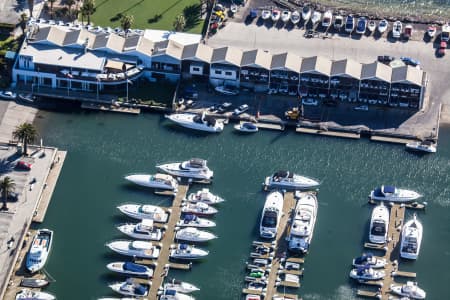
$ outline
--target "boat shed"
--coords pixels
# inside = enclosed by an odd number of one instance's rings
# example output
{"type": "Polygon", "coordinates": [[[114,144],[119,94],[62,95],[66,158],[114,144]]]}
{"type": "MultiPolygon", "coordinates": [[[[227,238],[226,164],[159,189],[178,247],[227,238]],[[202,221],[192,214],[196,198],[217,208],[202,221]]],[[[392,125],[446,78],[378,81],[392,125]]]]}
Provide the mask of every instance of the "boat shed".
{"type": "Polygon", "coordinates": [[[332,61],[330,81],[330,97],[335,100],[339,99],[343,101],[347,100],[350,101],[355,101],[358,97],[358,92],[359,88],[362,65],[355,61],[348,59],[332,61]]]}
{"type": "Polygon", "coordinates": [[[389,93],[391,78],[391,68],[388,66],[379,62],[375,62],[371,63],[362,65],[360,87],[359,98],[361,102],[373,104],[379,103],[380,104],[387,104],[389,97],[389,93]]]}
{"type": "Polygon", "coordinates": [[[213,49],[210,47],[200,42],[199,44],[186,45],[183,55],[182,64],[182,73],[183,77],[200,76],[209,75],[209,65],[212,57],[213,49]]]}
{"type": "Polygon", "coordinates": [[[422,83],[425,80],[423,71],[415,67],[409,66],[400,66],[402,67],[392,68],[391,86],[390,103],[393,106],[397,104],[402,107],[417,108],[421,106],[422,92],[423,94],[422,83]]]}
{"type": "Polygon", "coordinates": [[[319,56],[312,56],[314,57],[303,58],[300,70],[300,90],[301,96],[312,97],[317,98],[317,97],[322,99],[327,97],[329,88],[329,82],[332,64],[332,61],[326,58],[319,56]]]}
{"type": "Polygon", "coordinates": [[[226,82],[231,85],[239,86],[239,72],[243,54],[241,50],[231,47],[222,47],[213,49],[211,60],[210,73],[210,82],[215,86],[223,84],[226,82]]]}
{"type": "Polygon", "coordinates": [[[299,75],[302,63],[302,58],[294,54],[288,53],[280,53],[272,56],[271,67],[270,81],[272,86],[284,88],[282,87],[288,85],[288,90],[293,92],[290,94],[297,94],[298,87],[299,83],[299,75]]]}
{"type": "Polygon", "coordinates": [[[272,57],[269,53],[261,50],[250,50],[248,51],[244,51],[242,54],[240,74],[240,82],[243,87],[253,88],[257,91],[264,91],[268,89],[269,80],[272,57]]]}
{"type": "Polygon", "coordinates": [[[151,61],[151,67],[152,73],[151,77],[156,80],[161,79],[167,79],[173,81],[179,80],[181,69],[181,60],[180,58],[182,54],[184,46],[174,41],[170,40],[166,40],[161,42],[155,42],[152,54],[151,61]]]}

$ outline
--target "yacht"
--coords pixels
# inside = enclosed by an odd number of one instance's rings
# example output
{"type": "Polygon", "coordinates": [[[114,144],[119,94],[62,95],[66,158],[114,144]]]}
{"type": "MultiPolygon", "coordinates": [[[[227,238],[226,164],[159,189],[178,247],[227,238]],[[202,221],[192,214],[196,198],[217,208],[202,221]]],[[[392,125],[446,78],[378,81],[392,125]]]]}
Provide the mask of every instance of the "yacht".
{"type": "Polygon", "coordinates": [[[400,296],[404,297],[408,297],[412,299],[425,299],[426,297],[426,293],[423,289],[419,288],[416,282],[407,281],[406,284],[400,285],[391,285],[390,288],[391,292],[400,296]]]}
{"type": "Polygon", "coordinates": [[[204,242],[212,240],[217,238],[217,236],[209,232],[200,230],[194,227],[187,227],[180,229],[176,234],[176,239],[191,242],[204,242]]]}
{"type": "Polygon", "coordinates": [[[159,223],[167,223],[169,214],[162,208],[158,206],[151,205],[129,204],[124,204],[117,207],[121,212],[130,217],[137,219],[147,219],[152,220],[159,223]]]}
{"type": "Polygon", "coordinates": [[[293,11],[291,15],[290,20],[292,23],[293,24],[295,25],[299,23],[301,16],[300,18],[300,13],[296,10],[294,11],[293,11]]]}
{"type": "Polygon", "coordinates": [[[192,203],[201,202],[205,203],[209,205],[212,205],[224,202],[224,199],[218,196],[211,193],[208,188],[204,188],[199,191],[195,193],[191,193],[188,197],[187,200],[192,203]]]}
{"type": "Polygon", "coordinates": [[[155,166],[160,170],[173,176],[181,177],[185,177],[202,180],[211,180],[213,177],[213,171],[208,168],[206,160],[195,158],[186,161],[159,165],[155,166]]]}
{"type": "Polygon", "coordinates": [[[172,190],[176,191],[178,187],[178,183],[172,176],[165,174],[157,174],[153,175],[145,174],[133,174],[125,177],[125,179],[138,185],[139,185],[156,189],[172,190]]]}
{"type": "Polygon", "coordinates": [[[325,12],[322,20],[322,27],[323,27],[327,29],[331,26],[332,22],[333,15],[331,10],[329,10],[325,12]]]}
{"type": "Polygon", "coordinates": [[[271,13],[270,10],[263,10],[261,16],[262,19],[265,20],[269,19],[271,17],[271,13]]]}
{"type": "Polygon", "coordinates": [[[430,153],[435,153],[437,150],[435,144],[430,141],[426,141],[422,142],[411,142],[406,144],[407,151],[408,150],[418,151],[430,153]]]}
{"type": "Polygon", "coordinates": [[[141,276],[150,278],[153,277],[154,270],[144,265],[138,264],[131,262],[112,262],[107,265],[107,267],[110,271],[128,275],[133,276],[141,276]]]}
{"type": "Polygon", "coordinates": [[[115,252],[123,255],[136,257],[143,258],[154,259],[158,258],[161,249],[153,244],[154,243],[143,241],[115,240],[105,245],[115,252]]]}
{"type": "Polygon", "coordinates": [[[356,31],[357,34],[364,34],[366,32],[367,24],[367,19],[364,17],[360,17],[357,22],[356,31]]]}
{"type": "Polygon", "coordinates": [[[16,295],[15,299],[18,300],[54,300],[57,298],[56,297],[49,293],[44,292],[40,291],[36,291],[28,289],[23,289],[16,295]]]}
{"type": "Polygon", "coordinates": [[[183,213],[194,214],[200,216],[212,216],[218,212],[218,210],[212,207],[205,203],[201,202],[197,202],[195,203],[188,203],[184,205],[181,209],[182,214],[183,213]]]}
{"type": "Polygon", "coordinates": [[[31,247],[27,255],[26,264],[26,268],[29,272],[34,273],[40,271],[44,266],[48,258],[48,256],[51,250],[53,237],[53,231],[46,229],[39,229],[32,242],[31,247]]]}
{"type": "Polygon", "coordinates": [[[313,179],[303,176],[295,174],[289,171],[279,171],[270,176],[266,178],[264,184],[267,188],[290,189],[309,189],[317,187],[320,183],[313,179]]]}
{"type": "Polygon", "coordinates": [[[123,282],[113,283],[115,284],[110,284],[109,287],[116,292],[123,295],[128,296],[137,297],[141,298],[142,297],[146,297],[148,294],[150,286],[149,284],[143,284],[135,282],[132,278],[127,278],[127,280],[123,282]]]}
{"type": "Polygon", "coordinates": [[[280,18],[281,17],[281,13],[280,10],[276,9],[273,9],[271,14],[271,18],[273,22],[277,22],[280,18]]]}
{"type": "Polygon", "coordinates": [[[182,113],[177,113],[169,115],[166,115],[166,118],[183,127],[201,131],[216,133],[222,132],[224,127],[223,122],[216,120],[214,117],[208,116],[207,117],[205,111],[200,114],[182,113]]]}
{"type": "Polygon", "coordinates": [[[379,280],[385,277],[385,271],[383,270],[375,271],[372,267],[368,266],[365,266],[357,268],[351,270],[350,275],[351,278],[361,281],[378,280],[379,280]]]}
{"type": "Polygon", "coordinates": [[[289,21],[291,17],[291,12],[287,10],[284,10],[281,14],[281,18],[282,22],[286,23],[289,22],[289,21]]]}
{"type": "Polygon", "coordinates": [[[184,294],[172,289],[165,289],[161,295],[160,294],[159,300],[196,300],[192,296],[184,294]]]}
{"type": "Polygon", "coordinates": [[[421,244],[423,232],[423,228],[421,223],[417,219],[416,215],[414,214],[413,218],[404,224],[402,231],[401,243],[400,248],[400,257],[407,259],[417,259],[420,251],[421,244]]]}
{"type": "Polygon", "coordinates": [[[389,22],[386,20],[384,19],[380,21],[377,28],[380,34],[383,34],[389,27],[389,22]]]}
{"type": "Polygon", "coordinates": [[[214,227],[217,225],[213,221],[197,217],[196,215],[190,214],[185,214],[181,220],[177,222],[177,226],[180,227],[188,227],[205,228],[209,228],[214,227]]]}
{"type": "Polygon", "coordinates": [[[346,18],[345,25],[345,30],[346,32],[351,34],[353,32],[355,25],[355,19],[352,15],[348,15],[346,18]]]}
{"type": "Polygon", "coordinates": [[[175,248],[170,250],[170,257],[174,259],[180,259],[189,260],[200,259],[207,256],[210,253],[207,251],[199,248],[195,248],[194,246],[186,244],[177,244],[175,248]]]}
{"type": "Polygon", "coordinates": [[[384,244],[387,240],[387,233],[389,226],[389,210],[382,202],[373,209],[371,219],[369,233],[369,239],[371,243],[384,244]]]}
{"type": "Polygon", "coordinates": [[[339,31],[342,28],[344,21],[343,17],[340,15],[336,15],[338,16],[335,16],[333,27],[337,30],[339,31]]]}
{"type": "Polygon", "coordinates": [[[147,219],[143,219],[140,223],[134,224],[124,224],[117,226],[117,229],[123,233],[131,237],[136,239],[147,240],[160,241],[163,235],[163,231],[159,228],[155,228],[153,220],[147,219]]]}
{"type": "Polygon", "coordinates": [[[315,11],[312,13],[311,20],[313,26],[321,20],[322,14],[319,12],[317,11],[315,11]]]}
{"type": "Polygon", "coordinates": [[[283,213],[283,196],[280,192],[276,191],[267,195],[260,222],[260,236],[263,238],[275,238],[276,236],[282,213],[283,213]]]}
{"type": "Polygon", "coordinates": [[[302,17],[304,21],[304,25],[306,25],[306,24],[310,19],[312,13],[312,9],[308,6],[304,6],[302,9],[302,17]]]}
{"type": "Polygon", "coordinates": [[[253,133],[258,132],[258,128],[257,125],[251,122],[243,122],[243,123],[235,125],[234,128],[236,130],[240,132],[249,133],[253,133]]]}
{"type": "Polygon", "coordinates": [[[393,25],[392,34],[393,38],[400,38],[402,31],[402,23],[399,21],[395,21],[393,25]]]}
{"type": "Polygon", "coordinates": [[[168,283],[164,284],[164,289],[169,290],[174,290],[178,292],[185,293],[191,293],[197,291],[201,290],[200,289],[194,285],[193,285],[189,283],[173,279],[168,283]]]}
{"type": "Polygon", "coordinates": [[[416,200],[422,196],[418,193],[411,190],[399,189],[394,186],[385,186],[383,185],[379,188],[377,188],[371,192],[369,197],[374,200],[388,201],[393,202],[410,202],[416,200]]]}
{"type": "Polygon", "coordinates": [[[369,253],[365,254],[363,254],[363,255],[354,259],[352,265],[357,268],[368,266],[369,266],[374,269],[384,268],[386,266],[387,262],[385,258],[381,258],[373,256],[373,254],[369,253]]]}
{"type": "Polygon", "coordinates": [[[318,205],[317,198],[314,194],[308,193],[301,196],[297,202],[295,213],[293,217],[291,228],[289,235],[287,239],[289,241],[288,246],[289,250],[295,252],[307,253],[312,239],[315,224],[317,215],[318,205]]]}

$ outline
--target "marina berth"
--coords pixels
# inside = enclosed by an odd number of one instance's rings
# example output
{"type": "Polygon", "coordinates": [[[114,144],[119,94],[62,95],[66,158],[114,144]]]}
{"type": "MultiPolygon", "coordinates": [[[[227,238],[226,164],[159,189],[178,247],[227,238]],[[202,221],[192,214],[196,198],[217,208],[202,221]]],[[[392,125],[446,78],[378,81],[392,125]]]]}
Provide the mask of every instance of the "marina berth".
{"type": "Polygon", "coordinates": [[[123,233],[131,237],[136,239],[147,240],[160,241],[163,235],[163,231],[159,228],[154,227],[154,221],[149,219],[143,219],[140,223],[134,224],[124,224],[117,226],[117,229],[123,233]]]}
{"type": "Polygon", "coordinates": [[[26,262],[26,268],[30,273],[34,273],[42,270],[45,265],[51,250],[53,237],[53,231],[46,229],[39,229],[37,233],[33,239],[30,250],[27,255],[26,262]]]}
{"type": "Polygon", "coordinates": [[[400,285],[391,285],[390,289],[391,289],[392,293],[404,297],[408,297],[412,299],[425,299],[426,297],[426,293],[423,289],[419,288],[416,282],[408,281],[407,280],[406,284],[400,285]]]}
{"type": "Polygon", "coordinates": [[[148,219],[158,223],[166,223],[168,219],[168,213],[166,213],[164,209],[158,206],[151,205],[129,204],[124,204],[117,207],[121,212],[128,216],[132,218],[143,220],[144,219],[148,219]]]}
{"type": "Polygon", "coordinates": [[[126,256],[138,257],[140,258],[155,259],[159,257],[160,252],[160,248],[156,246],[151,242],[139,241],[119,240],[111,242],[105,245],[113,251],[126,256]]]}
{"type": "Polygon", "coordinates": [[[150,268],[144,265],[138,264],[131,262],[112,262],[107,265],[107,267],[110,271],[128,275],[133,276],[141,276],[149,278],[153,277],[153,269],[150,268]]]}
{"type": "Polygon", "coordinates": [[[212,240],[217,238],[217,236],[209,232],[200,230],[194,227],[187,227],[180,229],[176,234],[176,239],[191,242],[204,242],[212,240]]]}
{"type": "Polygon", "coordinates": [[[370,253],[366,253],[368,254],[363,254],[363,255],[354,259],[353,260],[352,265],[357,268],[365,267],[368,266],[374,269],[384,268],[386,266],[387,262],[385,258],[381,258],[377,257],[370,253]]]}
{"type": "Polygon", "coordinates": [[[218,204],[224,202],[224,199],[218,196],[211,193],[208,188],[204,188],[199,191],[198,192],[189,194],[188,198],[187,199],[188,201],[193,203],[200,202],[207,203],[205,204],[211,205],[218,204]]]}
{"type": "Polygon", "coordinates": [[[208,251],[186,244],[178,244],[174,248],[170,250],[170,258],[177,259],[187,260],[191,260],[200,259],[206,257],[209,253],[208,251]]]}
{"type": "Polygon", "coordinates": [[[384,270],[380,270],[378,271],[369,266],[365,266],[353,269],[352,269],[349,276],[354,279],[361,281],[378,280],[383,279],[386,275],[384,270]]]}
{"type": "Polygon", "coordinates": [[[403,227],[402,232],[400,250],[400,255],[402,258],[414,260],[418,258],[420,251],[421,244],[423,232],[423,227],[421,223],[417,220],[417,216],[414,214],[413,218],[405,223],[403,227]]]}
{"type": "Polygon", "coordinates": [[[166,118],[175,123],[183,127],[196,130],[214,133],[222,132],[224,127],[224,123],[211,116],[207,116],[205,112],[200,113],[202,114],[181,113],[177,113],[169,115],[166,115],[166,118]]]}
{"type": "Polygon", "coordinates": [[[373,208],[371,219],[369,233],[369,239],[371,243],[382,244],[386,243],[387,239],[387,233],[389,226],[389,210],[382,202],[377,206],[373,208]]]}
{"type": "Polygon", "coordinates": [[[161,189],[172,190],[176,191],[178,186],[178,182],[171,176],[166,174],[157,174],[153,175],[147,174],[133,174],[125,177],[125,179],[138,185],[139,185],[156,189],[161,189]]]}
{"type": "Polygon", "coordinates": [[[396,188],[395,186],[387,186],[383,185],[379,188],[377,188],[370,193],[369,198],[375,200],[393,202],[411,202],[423,196],[414,191],[410,190],[396,188]]]}
{"type": "Polygon", "coordinates": [[[264,207],[262,213],[260,223],[260,237],[265,238],[271,239],[276,237],[277,232],[281,217],[283,209],[283,196],[280,192],[276,191],[267,195],[264,207]]]}
{"type": "Polygon", "coordinates": [[[28,289],[23,289],[16,295],[15,299],[18,300],[55,300],[56,298],[55,296],[49,293],[40,291],[36,291],[28,289]]]}
{"type": "Polygon", "coordinates": [[[174,290],[181,293],[186,293],[186,294],[194,292],[201,290],[200,289],[194,285],[189,283],[173,279],[169,282],[164,284],[164,289],[167,290],[174,290]]]}
{"type": "Polygon", "coordinates": [[[318,206],[317,197],[313,194],[309,193],[303,195],[298,199],[290,230],[289,236],[287,237],[288,243],[288,249],[291,251],[304,253],[308,252],[309,248],[312,238],[317,215],[318,206]]]}
{"type": "Polygon", "coordinates": [[[211,180],[214,174],[213,171],[208,168],[206,160],[195,158],[193,158],[187,161],[165,164],[157,165],[156,168],[160,170],[173,176],[180,177],[184,177],[196,179],[201,180],[211,180]]]}
{"type": "Polygon", "coordinates": [[[217,225],[213,221],[202,218],[199,217],[193,214],[185,214],[180,221],[177,222],[176,226],[181,227],[190,227],[205,228],[209,228],[214,227],[217,225]]]}
{"type": "Polygon", "coordinates": [[[137,297],[141,298],[142,297],[146,297],[148,294],[150,286],[150,284],[143,284],[134,282],[132,278],[128,278],[126,281],[117,283],[111,284],[109,286],[112,290],[120,294],[127,296],[137,297]]]}
{"type": "Polygon", "coordinates": [[[164,290],[162,295],[160,295],[159,300],[195,300],[195,298],[189,295],[184,294],[172,289],[168,289],[164,290]]]}
{"type": "Polygon", "coordinates": [[[271,189],[289,189],[293,190],[302,189],[310,189],[315,188],[320,185],[319,181],[313,179],[308,177],[295,174],[289,171],[279,171],[270,176],[266,178],[264,184],[267,187],[271,189]]]}
{"type": "Polygon", "coordinates": [[[198,202],[194,203],[186,203],[181,209],[182,213],[194,214],[200,216],[205,216],[207,217],[212,216],[218,212],[218,210],[212,207],[205,203],[201,202],[198,202]]]}

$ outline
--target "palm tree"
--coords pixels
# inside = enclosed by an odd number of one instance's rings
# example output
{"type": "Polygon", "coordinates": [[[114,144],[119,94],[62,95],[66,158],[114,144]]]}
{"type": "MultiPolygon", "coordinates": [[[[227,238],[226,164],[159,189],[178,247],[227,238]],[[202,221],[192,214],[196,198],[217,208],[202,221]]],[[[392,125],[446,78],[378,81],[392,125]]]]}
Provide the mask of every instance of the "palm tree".
{"type": "Polygon", "coordinates": [[[88,25],[90,25],[90,17],[95,11],[95,4],[94,0],[85,0],[83,3],[83,4],[81,9],[83,14],[87,16],[88,21],[88,25]]]}
{"type": "Polygon", "coordinates": [[[3,204],[1,210],[7,210],[7,201],[8,197],[15,189],[15,184],[14,180],[7,176],[0,181],[0,189],[2,193],[2,198],[3,204]]]}
{"type": "Polygon", "coordinates": [[[72,17],[72,6],[75,5],[75,0],[66,0],[65,3],[68,7],[69,11],[69,16],[72,17]]]}
{"type": "Polygon", "coordinates": [[[173,24],[175,31],[179,32],[183,31],[186,25],[186,21],[184,15],[181,14],[177,16],[173,24]]]}
{"type": "Polygon", "coordinates": [[[26,23],[28,19],[28,17],[26,13],[22,13],[20,16],[19,21],[21,23],[19,23],[23,33],[25,33],[26,25],[26,23]]]}
{"type": "Polygon", "coordinates": [[[17,139],[23,143],[24,151],[24,155],[27,155],[27,150],[28,144],[33,142],[36,139],[37,135],[37,131],[35,127],[30,123],[23,123],[16,127],[16,128],[13,133],[13,138],[17,139]]]}
{"type": "Polygon", "coordinates": [[[56,0],[48,0],[50,3],[50,13],[52,20],[53,18],[53,6],[55,1],[56,3],[56,0]]]}
{"type": "Polygon", "coordinates": [[[134,22],[134,16],[132,15],[123,15],[120,21],[121,25],[121,26],[125,32],[126,36],[127,35],[127,31],[131,28],[134,22]]]}

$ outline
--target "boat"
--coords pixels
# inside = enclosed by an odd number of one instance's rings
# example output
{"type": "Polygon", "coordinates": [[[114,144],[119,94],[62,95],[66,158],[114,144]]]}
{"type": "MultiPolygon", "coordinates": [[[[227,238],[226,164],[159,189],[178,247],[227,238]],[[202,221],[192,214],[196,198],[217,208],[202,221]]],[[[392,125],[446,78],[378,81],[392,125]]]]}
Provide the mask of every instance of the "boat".
{"type": "Polygon", "coordinates": [[[194,158],[187,161],[159,165],[155,166],[160,170],[173,176],[181,177],[185,177],[202,180],[211,180],[213,177],[213,171],[210,170],[207,165],[207,161],[202,159],[194,158]]]}
{"type": "Polygon", "coordinates": [[[264,20],[266,20],[270,18],[271,17],[271,13],[270,10],[262,10],[261,18],[264,20]]]}
{"type": "Polygon", "coordinates": [[[367,18],[363,17],[359,17],[357,22],[356,31],[357,34],[364,34],[366,30],[367,26],[367,18]]]}
{"type": "Polygon", "coordinates": [[[309,6],[305,6],[302,8],[302,12],[301,14],[304,21],[305,26],[306,24],[309,20],[310,20],[312,12],[312,10],[309,6]]]}
{"type": "Polygon", "coordinates": [[[280,10],[276,9],[273,9],[271,14],[271,18],[273,22],[277,22],[280,19],[281,15],[280,10]]]}
{"type": "Polygon", "coordinates": [[[287,239],[289,241],[288,246],[289,250],[294,252],[307,253],[312,239],[315,224],[316,220],[318,207],[317,198],[314,194],[309,193],[303,195],[298,199],[293,218],[289,235],[287,239]]]}
{"type": "Polygon", "coordinates": [[[374,200],[388,201],[393,202],[410,202],[416,200],[422,196],[418,193],[411,190],[399,189],[394,186],[385,186],[383,185],[379,188],[372,190],[369,197],[374,200]]]}
{"type": "Polygon", "coordinates": [[[183,213],[194,214],[200,216],[211,216],[217,213],[219,211],[205,203],[201,202],[197,202],[195,203],[188,203],[184,205],[181,209],[182,214],[183,213]]]}
{"type": "Polygon", "coordinates": [[[217,236],[209,232],[200,230],[194,227],[187,227],[180,229],[176,234],[176,239],[191,242],[204,242],[212,240],[217,238],[217,236]]]}
{"type": "Polygon", "coordinates": [[[371,267],[367,265],[362,267],[352,269],[349,276],[354,279],[361,281],[366,281],[379,280],[385,277],[385,275],[386,275],[384,270],[375,270],[371,267]]]}
{"type": "Polygon", "coordinates": [[[377,27],[376,25],[376,21],[372,20],[369,20],[367,27],[368,29],[371,33],[375,31],[377,27]]]}
{"type": "Polygon", "coordinates": [[[32,103],[36,100],[35,96],[32,95],[34,94],[18,94],[18,98],[21,100],[32,103]]]}
{"type": "Polygon", "coordinates": [[[215,227],[216,226],[215,222],[206,219],[200,218],[198,216],[191,214],[185,214],[181,220],[177,222],[177,226],[180,227],[189,227],[204,228],[208,228],[215,227]]]}
{"type": "Polygon", "coordinates": [[[49,281],[45,279],[35,278],[22,278],[21,283],[20,281],[20,286],[34,288],[39,288],[47,286],[49,283],[49,281]]]}
{"type": "Polygon", "coordinates": [[[297,10],[293,11],[291,15],[290,20],[292,23],[293,24],[295,25],[299,23],[301,16],[300,18],[300,14],[297,10]]]}
{"type": "Polygon", "coordinates": [[[223,122],[219,121],[211,116],[207,116],[205,112],[200,113],[202,114],[181,113],[177,113],[166,115],[166,118],[179,125],[186,128],[202,131],[214,133],[218,133],[223,131],[224,126],[223,122]]]}
{"type": "Polygon", "coordinates": [[[382,202],[373,209],[371,219],[369,233],[369,239],[371,243],[382,244],[387,243],[387,233],[389,226],[389,210],[382,202]]]}
{"type": "Polygon", "coordinates": [[[317,11],[315,11],[312,13],[311,20],[313,26],[321,20],[322,14],[319,12],[317,11]]]}
{"type": "Polygon", "coordinates": [[[391,285],[389,290],[393,293],[403,297],[408,297],[412,299],[425,299],[426,297],[426,292],[422,289],[418,287],[417,282],[407,281],[406,284],[400,285],[391,285]]]}
{"type": "Polygon", "coordinates": [[[18,300],[54,300],[57,298],[56,297],[49,293],[40,291],[36,291],[28,289],[23,289],[16,295],[15,299],[18,300]]]}
{"type": "Polygon", "coordinates": [[[408,39],[411,38],[411,37],[413,33],[413,26],[410,24],[409,24],[404,27],[404,31],[403,34],[404,38],[408,39]]]}
{"type": "Polygon", "coordinates": [[[245,298],[245,300],[261,300],[261,296],[259,295],[251,294],[247,294],[245,298]]]}
{"type": "Polygon", "coordinates": [[[211,193],[208,188],[203,188],[195,193],[191,193],[187,198],[188,201],[194,203],[198,202],[202,202],[208,204],[208,205],[212,205],[224,202],[224,199],[218,196],[211,193]]]}
{"type": "Polygon", "coordinates": [[[380,34],[383,34],[389,27],[389,22],[386,20],[384,19],[380,21],[377,28],[380,34]]]}
{"type": "Polygon", "coordinates": [[[200,289],[194,285],[193,285],[189,283],[173,279],[169,282],[164,284],[164,289],[167,290],[175,290],[175,291],[188,294],[194,292],[199,291],[200,289]]]}
{"type": "Polygon", "coordinates": [[[173,289],[165,289],[161,295],[160,294],[159,300],[196,300],[192,296],[181,293],[173,289]]]}
{"type": "Polygon", "coordinates": [[[16,99],[17,94],[11,91],[0,91],[0,98],[8,100],[11,100],[16,99]]]}
{"type": "Polygon", "coordinates": [[[110,271],[128,275],[133,276],[141,276],[150,278],[153,277],[154,271],[154,270],[144,265],[138,264],[131,262],[112,262],[107,265],[107,267],[110,271]]]}
{"type": "Polygon", "coordinates": [[[341,15],[337,15],[336,17],[335,15],[333,27],[337,30],[340,30],[342,28],[344,21],[343,17],[341,15]]]}
{"type": "Polygon", "coordinates": [[[353,31],[355,26],[355,19],[352,15],[348,15],[346,18],[345,25],[345,32],[350,33],[350,35],[353,31]]]}
{"type": "Polygon", "coordinates": [[[40,271],[45,265],[51,250],[53,237],[53,231],[48,229],[39,229],[37,233],[33,239],[30,250],[27,255],[26,264],[26,268],[30,273],[34,273],[40,271]]]}
{"type": "Polygon", "coordinates": [[[152,188],[157,189],[172,190],[176,191],[178,187],[178,183],[172,176],[165,174],[158,174],[153,175],[147,174],[136,174],[126,175],[125,179],[138,185],[152,188]]]}
{"type": "Polygon", "coordinates": [[[431,153],[435,153],[437,150],[437,149],[434,143],[430,141],[425,141],[421,142],[411,142],[406,144],[406,148],[409,150],[425,152],[431,153]]]}
{"type": "Polygon", "coordinates": [[[118,230],[127,235],[135,239],[148,240],[160,241],[163,235],[163,231],[159,228],[154,227],[154,223],[153,220],[147,219],[143,219],[140,223],[134,224],[122,224],[116,227],[118,230]]]}
{"type": "Polygon", "coordinates": [[[233,14],[237,13],[238,9],[238,6],[235,4],[231,4],[230,9],[231,13],[233,14]]]}
{"type": "Polygon", "coordinates": [[[400,38],[402,31],[402,23],[399,21],[395,21],[393,24],[392,34],[393,38],[400,38]]]}
{"type": "Polygon", "coordinates": [[[326,28],[327,29],[331,26],[332,22],[333,15],[331,10],[327,10],[324,14],[322,21],[322,27],[326,28]]]}
{"type": "Polygon", "coordinates": [[[283,196],[279,191],[274,191],[267,195],[260,222],[260,237],[265,238],[275,238],[276,236],[282,213],[283,213],[283,196]]]}
{"type": "Polygon", "coordinates": [[[150,284],[143,284],[135,282],[132,278],[127,278],[127,280],[123,282],[119,282],[112,284],[108,286],[114,291],[120,294],[127,296],[137,297],[141,298],[142,297],[146,297],[148,294],[150,286],[150,284]]]}
{"type": "Polygon", "coordinates": [[[209,253],[208,251],[198,248],[195,247],[191,245],[181,243],[183,244],[177,244],[176,248],[170,250],[170,257],[174,259],[192,260],[196,259],[200,259],[207,256],[209,253]]]}
{"type": "Polygon", "coordinates": [[[258,132],[258,126],[251,122],[244,122],[239,124],[238,124],[234,126],[235,130],[246,133],[253,133],[258,132]]]}
{"type": "Polygon", "coordinates": [[[381,258],[373,256],[373,254],[369,253],[365,254],[363,254],[363,255],[354,259],[353,260],[352,265],[357,268],[363,267],[365,266],[369,266],[374,269],[384,268],[386,266],[387,262],[385,258],[381,258]]]}
{"type": "Polygon", "coordinates": [[[438,28],[434,25],[430,25],[429,27],[428,25],[427,31],[427,35],[431,38],[432,38],[436,35],[437,29],[438,28]]]}
{"type": "Polygon", "coordinates": [[[154,243],[143,241],[116,240],[105,245],[115,252],[123,255],[142,258],[154,259],[158,258],[161,249],[153,244],[154,243]]]}
{"type": "Polygon", "coordinates": [[[124,204],[117,207],[121,212],[128,216],[132,218],[143,220],[144,219],[148,219],[158,223],[167,223],[169,214],[162,208],[158,206],[151,205],[129,204],[124,204]]]}
{"type": "Polygon", "coordinates": [[[442,27],[441,37],[441,41],[446,42],[448,42],[450,39],[450,23],[445,23],[442,27]]]}
{"type": "Polygon", "coordinates": [[[281,17],[282,22],[286,23],[289,22],[289,21],[291,17],[291,12],[287,10],[284,10],[283,12],[282,10],[281,17]]]}
{"type": "Polygon", "coordinates": [[[234,96],[239,94],[239,90],[236,87],[232,86],[224,85],[219,86],[215,87],[215,91],[216,91],[224,95],[230,96],[234,96]]]}
{"type": "Polygon", "coordinates": [[[400,250],[400,257],[407,259],[417,259],[419,255],[421,244],[423,232],[423,228],[421,223],[417,219],[416,215],[414,214],[413,218],[405,223],[403,227],[402,232],[400,250]]]}
{"type": "Polygon", "coordinates": [[[315,188],[321,184],[318,181],[307,177],[295,174],[289,171],[279,171],[270,176],[266,178],[264,184],[267,187],[273,189],[273,188],[298,190],[299,189],[310,189],[315,188]]]}

